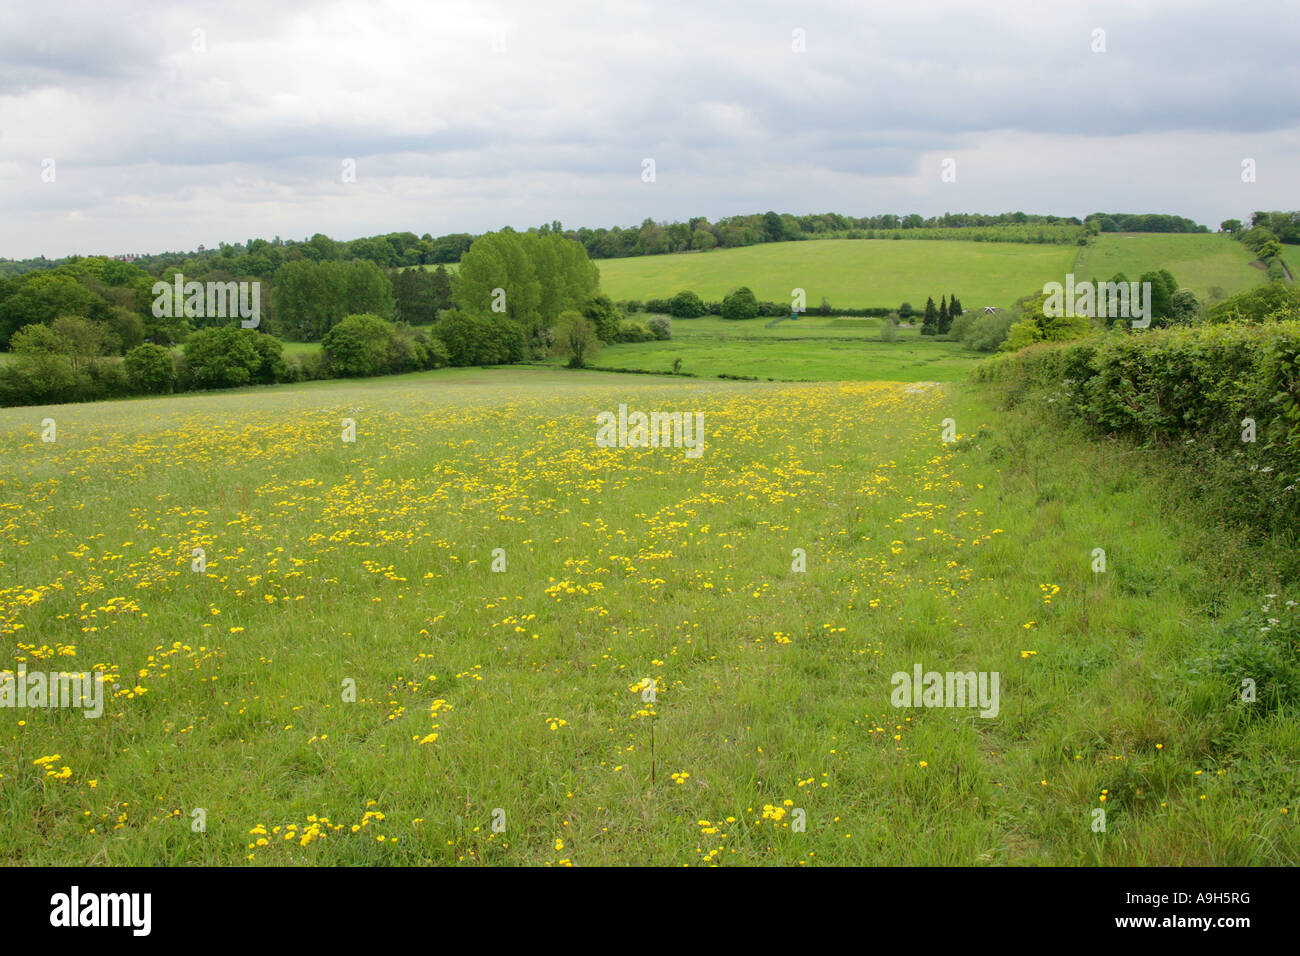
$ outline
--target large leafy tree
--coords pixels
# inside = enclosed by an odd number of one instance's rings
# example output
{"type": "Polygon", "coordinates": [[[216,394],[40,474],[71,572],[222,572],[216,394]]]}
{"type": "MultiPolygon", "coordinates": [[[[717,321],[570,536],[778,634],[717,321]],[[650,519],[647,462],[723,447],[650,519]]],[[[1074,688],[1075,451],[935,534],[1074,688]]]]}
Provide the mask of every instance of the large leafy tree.
{"type": "Polygon", "coordinates": [[[451,277],[445,265],[439,264],[432,274],[432,282],[435,308],[439,313],[453,307],[453,285],[451,277]]]}
{"type": "Polygon", "coordinates": [[[346,315],[371,313],[387,320],[392,318],[396,308],[392,283],[380,268],[370,261],[354,260],[345,262],[298,260],[284,265],[276,275],[274,290],[276,325],[286,336],[304,341],[317,341],[346,315]]]}
{"type": "Polygon", "coordinates": [[[436,319],[438,311],[434,275],[421,268],[405,268],[395,273],[392,278],[393,289],[396,306],[395,315],[398,320],[413,325],[430,324],[436,319]]]}

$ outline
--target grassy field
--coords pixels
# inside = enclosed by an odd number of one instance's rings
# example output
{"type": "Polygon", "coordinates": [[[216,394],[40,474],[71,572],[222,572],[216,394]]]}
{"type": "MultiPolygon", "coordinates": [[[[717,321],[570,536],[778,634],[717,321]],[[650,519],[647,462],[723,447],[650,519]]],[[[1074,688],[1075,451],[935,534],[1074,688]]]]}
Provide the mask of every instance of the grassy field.
{"type": "Polygon", "coordinates": [[[672,340],[606,345],[595,361],[596,366],[659,372],[673,370],[675,360],[681,360],[680,371],[711,379],[722,374],[785,381],[835,380],[856,381],[962,381],[979,357],[959,344],[921,337],[917,328],[901,328],[894,343],[879,340],[880,320],[807,316],[797,321],[785,321],[767,329],[767,319],[731,321],[713,317],[674,320],[672,340]]]}
{"type": "Polygon", "coordinates": [[[1181,287],[1190,288],[1202,302],[1208,299],[1212,288],[1217,287],[1227,296],[1267,281],[1264,271],[1250,266],[1252,255],[1245,246],[1225,235],[1209,234],[1101,234],[1094,245],[1081,249],[1073,270],[1077,280],[1092,279],[1107,280],[1121,271],[1133,282],[1144,272],[1166,268],[1174,275],[1181,287]]]}
{"type": "Polygon", "coordinates": [[[94,721],[70,710],[0,709],[0,860],[28,864],[1141,864],[1296,864],[1297,724],[1278,715],[1244,720],[1231,705],[1231,684],[1210,693],[1184,669],[1236,616],[1285,615],[1286,577],[1267,557],[1222,531],[1141,460],[1046,429],[1033,413],[998,414],[968,385],[713,383],[514,367],[85,405],[0,410],[0,623],[11,669],[95,670],[112,677],[104,714],[94,721]],[[676,448],[596,448],[594,416],[618,406],[703,413],[706,447],[697,459],[676,448]],[[892,674],[924,669],[999,672],[1000,712],[891,706],[892,674]],[[1109,553],[1104,575],[1089,568],[1094,547],[1109,553]],[[39,422],[56,419],[57,441],[42,443],[39,422]],[[941,442],[942,419],[955,419],[957,441],[941,442]],[[341,440],[342,418],[356,421],[355,443],[341,440]]]}
{"type": "Polygon", "coordinates": [[[991,305],[1005,307],[1049,280],[1065,275],[1074,259],[1076,247],[1069,246],[937,240],[823,240],[767,244],[699,253],[598,260],[603,290],[616,300],[666,297],[688,288],[708,301],[717,301],[737,285],[748,285],[761,301],[789,301],[793,288],[804,288],[809,309],[814,309],[825,295],[836,308],[897,307],[905,300],[921,310],[927,298],[956,294],[967,309],[991,305]]]}

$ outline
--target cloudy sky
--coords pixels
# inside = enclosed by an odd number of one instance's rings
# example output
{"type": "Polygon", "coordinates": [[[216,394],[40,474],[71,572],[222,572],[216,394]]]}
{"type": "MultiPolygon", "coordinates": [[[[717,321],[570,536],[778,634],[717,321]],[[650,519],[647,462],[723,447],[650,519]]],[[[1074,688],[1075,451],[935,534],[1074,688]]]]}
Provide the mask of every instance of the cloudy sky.
{"type": "Polygon", "coordinates": [[[534,2],[389,2],[168,4],[2,0],[0,9],[0,257],[170,251],[260,236],[350,238],[389,231],[472,232],[552,221],[591,227],[765,211],[867,214],[1024,211],[1082,216],[1094,211],[1171,212],[1211,225],[1261,209],[1300,208],[1300,22],[1295,1],[964,2],[621,0],[534,2]],[[1255,160],[1256,182],[1241,182],[1245,159],[1255,160]],[[955,160],[955,182],[940,177],[947,158],[955,160]],[[654,182],[643,181],[644,160],[654,159],[654,182]],[[355,182],[344,182],[347,160],[355,162],[355,182]]]}

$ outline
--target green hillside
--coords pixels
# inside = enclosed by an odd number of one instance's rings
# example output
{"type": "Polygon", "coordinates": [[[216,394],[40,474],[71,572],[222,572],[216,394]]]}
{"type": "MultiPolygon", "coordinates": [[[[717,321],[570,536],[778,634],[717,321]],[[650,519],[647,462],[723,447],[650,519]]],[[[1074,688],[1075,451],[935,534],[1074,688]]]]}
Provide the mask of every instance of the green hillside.
{"type": "Polygon", "coordinates": [[[822,240],[770,244],[697,253],[599,260],[602,289],[615,300],[666,297],[688,288],[707,300],[717,301],[737,285],[748,285],[761,300],[789,301],[792,288],[804,288],[810,310],[826,296],[834,307],[896,307],[905,300],[921,308],[927,298],[957,293],[966,309],[990,305],[1007,307],[1016,299],[1069,271],[1077,249],[1071,246],[934,240],[822,240]]]}
{"type": "Polygon", "coordinates": [[[1100,235],[1095,244],[1080,250],[1074,269],[1076,279],[1107,279],[1121,272],[1134,281],[1144,272],[1165,268],[1173,274],[1181,287],[1190,288],[1202,300],[1208,299],[1211,289],[1217,286],[1226,296],[1265,282],[1265,271],[1251,266],[1251,253],[1245,246],[1225,235],[1211,234],[1112,234],[1100,235]]]}

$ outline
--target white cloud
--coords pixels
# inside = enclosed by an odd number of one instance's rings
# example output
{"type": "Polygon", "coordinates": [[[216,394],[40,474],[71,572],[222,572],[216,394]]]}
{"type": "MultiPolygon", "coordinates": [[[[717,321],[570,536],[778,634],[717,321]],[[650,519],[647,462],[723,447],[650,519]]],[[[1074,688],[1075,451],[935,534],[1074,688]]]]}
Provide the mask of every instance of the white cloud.
{"type": "Polygon", "coordinates": [[[1296,205],[1285,171],[1299,168],[1300,110],[1293,54],[1300,28],[1284,0],[1231,8],[1213,3],[915,2],[892,8],[852,0],[792,5],[760,0],[716,6],[689,2],[455,3],[433,5],[386,3],[157,5],[125,15],[92,3],[0,11],[7,25],[0,51],[0,256],[194,248],[258,236],[304,237],[320,230],[340,238],[391,231],[476,231],[550,221],[595,226],[766,210],[868,213],[1168,211],[1207,221],[1296,205]],[[1239,183],[1240,159],[1259,161],[1259,183],[1239,183]],[[958,182],[940,183],[938,161],[957,158],[958,182]],[[340,162],[357,159],[358,183],[339,182],[340,162]],[[56,183],[39,181],[46,156],[59,162],[56,183]],[[641,182],[641,159],[656,158],[657,182],[641,182]],[[1092,29],[1106,29],[1107,53],[1091,52],[1092,29]],[[806,31],[807,53],[792,52],[791,31],[806,31]]]}

